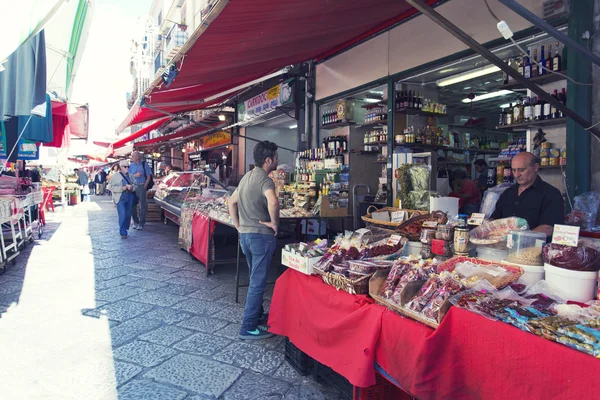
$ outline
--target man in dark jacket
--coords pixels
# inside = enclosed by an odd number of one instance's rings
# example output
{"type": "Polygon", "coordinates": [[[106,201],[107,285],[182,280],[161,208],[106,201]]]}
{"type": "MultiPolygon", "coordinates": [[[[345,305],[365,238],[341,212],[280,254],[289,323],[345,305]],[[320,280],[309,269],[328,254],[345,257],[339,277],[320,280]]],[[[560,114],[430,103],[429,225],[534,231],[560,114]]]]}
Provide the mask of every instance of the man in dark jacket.
{"type": "Polygon", "coordinates": [[[102,169],[97,173],[95,177],[96,191],[96,195],[104,195],[106,187],[106,176],[107,178],[106,172],[102,169]]]}
{"type": "Polygon", "coordinates": [[[76,183],[80,186],[81,190],[81,202],[83,202],[85,198],[84,192],[84,188],[88,187],[89,181],[89,180],[88,176],[86,172],[75,167],[74,171],[77,177],[77,179],[76,183]]]}

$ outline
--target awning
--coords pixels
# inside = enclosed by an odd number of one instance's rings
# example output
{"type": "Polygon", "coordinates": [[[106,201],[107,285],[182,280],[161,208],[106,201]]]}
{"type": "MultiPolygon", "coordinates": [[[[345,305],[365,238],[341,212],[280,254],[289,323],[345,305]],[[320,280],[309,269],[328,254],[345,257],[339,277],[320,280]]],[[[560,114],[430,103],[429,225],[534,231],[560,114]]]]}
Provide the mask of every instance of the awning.
{"type": "Polygon", "coordinates": [[[185,138],[193,136],[198,136],[205,133],[216,130],[224,128],[227,124],[214,124],[213,126],[209,127],[200,126],[196,125],[185,128],[176,133],[159,137],[141,142],[135,143],[134,147],[137,148],[145,147],[162,144],[176,139],[185,138]]]}
{"type": "Polygon", "coordinates": [[[172,118],[169,117],[167,118],[163,118],[149,125],[126,137],[116,141],[111,144],[112,149],[116,149],[122,147],[128,143],[158,128],[167,122],[172,118]]]}
{"type": "Polygon", "coordinates": [[[81,106],[75,106],[69,108],[69,117],[70,132],[73,137],[75,137],[87,140],[89,131],[89,108],[86,104],[81,106]],[[72,114],[71,111],[76,111],[72,114]]]}
{"type": "MultiPolygon", "coordinates": [[[[150,105],[162,105],[159,109],[168,109],[172,114],[206,107],[203,101],[224,91],[259,78],[286,66],[320,58],[340,51],[415,14],[416,10],[402,0],[380,0],[375,3],[362,0],[281,0],[230,1],[220,0],[174,60],[180,61],[184,52],[183,67],[179,61],[176,65],[181,69],[170,86],[161,85],[160,78],[155,80],[146,94],[146,102],[150,105]],[[182,101],[198,103],[169,107],[164,104],[182,101]]],[[[120,131],[130,124],[155,119],[155,113],[139,107],[133,107],[127,119],[119,126],[120,131]]],[[[427,0],[428,5],[440,0],[427,0]]]]}

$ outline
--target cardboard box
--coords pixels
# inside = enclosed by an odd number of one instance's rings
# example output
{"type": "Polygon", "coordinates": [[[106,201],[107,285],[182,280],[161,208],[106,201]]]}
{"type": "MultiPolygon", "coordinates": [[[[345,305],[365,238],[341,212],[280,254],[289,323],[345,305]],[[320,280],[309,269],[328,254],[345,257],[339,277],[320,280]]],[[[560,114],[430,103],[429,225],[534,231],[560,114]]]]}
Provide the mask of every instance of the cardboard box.
{"type": "Polygon", "coordinates": [[[308,258],[297,255],[282,249],[282,264],[288,267],[296,270],[305,274],[309,275],[313,274],[313,268],[316,263],[323,257],[316,257],[308,258]]]}
{"type": "Polygon", "coordinates": [[[330,202],[328,197],[324,196],[321,200],[320,216],[325,217],[343,217],[348,216],[349,207],[330,209],[330,202]]]}

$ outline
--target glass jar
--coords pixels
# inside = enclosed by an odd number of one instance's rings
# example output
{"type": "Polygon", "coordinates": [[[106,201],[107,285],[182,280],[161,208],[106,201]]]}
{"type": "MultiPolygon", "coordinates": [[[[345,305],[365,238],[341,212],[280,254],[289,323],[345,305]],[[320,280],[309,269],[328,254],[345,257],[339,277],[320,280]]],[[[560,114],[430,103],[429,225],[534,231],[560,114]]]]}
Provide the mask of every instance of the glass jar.
{"type": "Polygon", "coordinates": [[[437,231],[434,238],[444,240],[451,241],[453,237],[453,232],[450,226],[446,225],[438,225],[437,227],[437,231]]]}
{"type": "Polygon", "coordinates": [[[426,244],[431,244],[431,241],[435,238],[436,230],[434,229],[425,228],[421,230],[421,235],[420,239],[421,243],[426,244]]]}
{"type": "Polygon", "coordinates": [[[457,227],[454,231],[454,253],[464,254],[468,254],[469,231],[463,227],[457,227]]]}

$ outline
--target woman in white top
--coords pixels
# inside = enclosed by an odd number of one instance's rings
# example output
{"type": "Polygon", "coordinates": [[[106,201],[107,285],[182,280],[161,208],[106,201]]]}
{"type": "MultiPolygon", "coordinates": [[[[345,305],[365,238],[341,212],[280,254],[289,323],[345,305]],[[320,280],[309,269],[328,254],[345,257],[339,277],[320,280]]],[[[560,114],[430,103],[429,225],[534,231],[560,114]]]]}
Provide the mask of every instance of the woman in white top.
{"type": "Polygon", "coordinates": [[[119,163],[120,167],[120,171],[114,173],[109,183],[109,187],[112,194],[113,202],[116,204],[118,213],[119,232],[123,240],[127,238],[130,225],[133,204],[135,195],[134,193],[133,178],[129,173],[129,160],[123,160],[119,163]]]}

